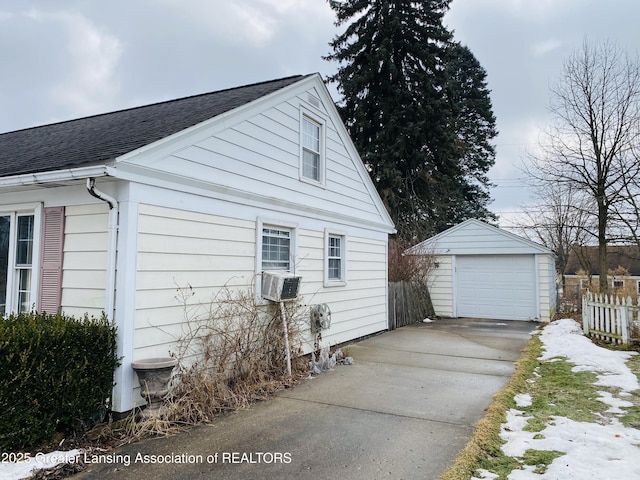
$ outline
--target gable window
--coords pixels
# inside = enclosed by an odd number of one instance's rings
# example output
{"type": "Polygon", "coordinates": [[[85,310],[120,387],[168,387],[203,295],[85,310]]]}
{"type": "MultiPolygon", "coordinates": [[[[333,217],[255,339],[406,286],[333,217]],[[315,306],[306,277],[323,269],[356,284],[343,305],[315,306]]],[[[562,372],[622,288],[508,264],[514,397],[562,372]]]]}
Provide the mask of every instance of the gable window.
{"type": "Polygon", "coordinates": [[[262,271],[276,270],[285,271],[291,271],[291,230],[277,227],[263,227],[262,232],[262,271]]]}
{"type": "Polygon", "coordinates": [[[302,112],[300,120],[300,178],[303,180],[323,184],[325,177],[325,161],[324,157],[325,131],[325,122],[302,112]]]}
{"type": "Polygon", "coordinates": [[[24,214],[13,213],[0,215],[0,315],[5,315],[11,312],[26,312],[32,309],[34,298],[34,278],[33,267],[34,261],[35,217],[34,213],[24,214]]]}
{"type": "Polygon", "coordinates": [[[325,250],[326,254],[325,267],[325,283],[327,286],[332,285],[344,285],[346,282],[346,261],[345,257],[346,251],[346,243],[345,236],[340,234],[325,232],[325,250]]]}

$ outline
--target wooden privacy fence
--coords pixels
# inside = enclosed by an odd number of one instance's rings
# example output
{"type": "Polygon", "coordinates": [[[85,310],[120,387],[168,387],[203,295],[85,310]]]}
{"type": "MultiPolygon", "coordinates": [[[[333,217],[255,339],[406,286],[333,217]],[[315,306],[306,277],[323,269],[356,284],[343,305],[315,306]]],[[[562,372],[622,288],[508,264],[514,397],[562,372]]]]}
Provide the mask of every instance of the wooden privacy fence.
{"type": "Polygon", "coordinates": [[[595,294],[586,291],[582,298],[582,310],[583,330],[585,334],[611,343],[627,345],[631,342],[640,340],[638,313],[639,309],[638,304],[634,305],[631,297],[622,298],[611,295],[595,294]]]}
{"type": "Polygon", "coordinates": [[[434,315],[433,307],[431,301],[427,285],[421,282],[391,282],[388,289],[389,295],[389,308],[388,329],[390,330],[414,323],[420,322],[426,318],[434,315]]]}

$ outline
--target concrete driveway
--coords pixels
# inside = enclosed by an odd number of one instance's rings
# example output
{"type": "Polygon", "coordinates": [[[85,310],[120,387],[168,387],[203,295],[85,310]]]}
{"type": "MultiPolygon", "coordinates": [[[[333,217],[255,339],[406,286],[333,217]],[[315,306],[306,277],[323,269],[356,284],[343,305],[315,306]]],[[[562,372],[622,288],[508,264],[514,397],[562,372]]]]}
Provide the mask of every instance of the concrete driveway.
{"type": "Polygon", "coordinates": [[[369,338],[349,347],[349,354],[355,358],[355,365],[341,366],[246,410],[220,417],[213,425],[202,426],[170,438],[145,440],[87,460],[94,462],[76,479],[180,479],[344,479],[437,479],[465,445],[492,398],[506,383],[513,372],[513,365],[537,324],[528,322],[467,319],[443,319],[399,329],[369,338]]]}

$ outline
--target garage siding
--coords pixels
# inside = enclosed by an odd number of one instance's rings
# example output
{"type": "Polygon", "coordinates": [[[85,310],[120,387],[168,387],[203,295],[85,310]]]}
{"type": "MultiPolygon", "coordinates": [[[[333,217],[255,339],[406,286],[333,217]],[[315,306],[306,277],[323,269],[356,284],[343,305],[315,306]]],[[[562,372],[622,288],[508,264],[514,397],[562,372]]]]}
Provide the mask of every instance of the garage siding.
{"type": "Polygon", "coordinates": [[[550,321],[554,314],[556,293],[555,258],[552,251],[527,239],[475,219],[469,219],[412,247],[408,252],[415,255],[434,255],[439,267],[428,273],[429,287],[436,315],[446,317],[471,317],[526,320],[535,319],[545,322],[550,321]]]}

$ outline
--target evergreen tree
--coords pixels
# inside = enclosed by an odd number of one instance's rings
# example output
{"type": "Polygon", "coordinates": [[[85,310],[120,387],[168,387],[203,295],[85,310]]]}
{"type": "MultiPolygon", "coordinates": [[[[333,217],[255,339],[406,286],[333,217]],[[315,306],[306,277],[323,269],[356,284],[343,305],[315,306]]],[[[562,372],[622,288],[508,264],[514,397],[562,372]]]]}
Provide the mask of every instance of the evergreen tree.
{"type": "Polygon", "coordinates": [[[447,66],[449,106],[453,114],[451,127],[455,133],[460,147],[460,157],[451,161],[456,161],[460,176],[455,201],[446,209],[450,216],[449,220],[454,224],[468,218],[495,220],[496,216],[488,211],[487,207],[491,200],[488,190],[490,186],[487,172],[495,164],[495,149],[491,142],[497,134],[493,112],[486,80],[486,73],[469,48],[458,43],[452,43],[449,48],[447,66]]]}
{"type": "Polygon", "coordinates": [[[405,0],[345,0],[329,2],[336,14],[338,26],[351,22],[330,44],[334,52],[325,58],[339,62],[338,72],[328,80],[336,83],[344,99],[339,107],[345,123],[398,230],[399,237],[410,241],[425,238],[469,217],[484,218],[491,214],[485,209],[489,201],[486,172],[493,163],[493,150],[488,142],[495,132],[483,71],[469,50],[454,43],[450,32],[441,23],[451,0],[430,0],[418,2],[405,0]],[[483,120],[481,126],[466,125],[479,120],[483,120]],[[488,137],[478,139],[484,130],[488,137]]]}

